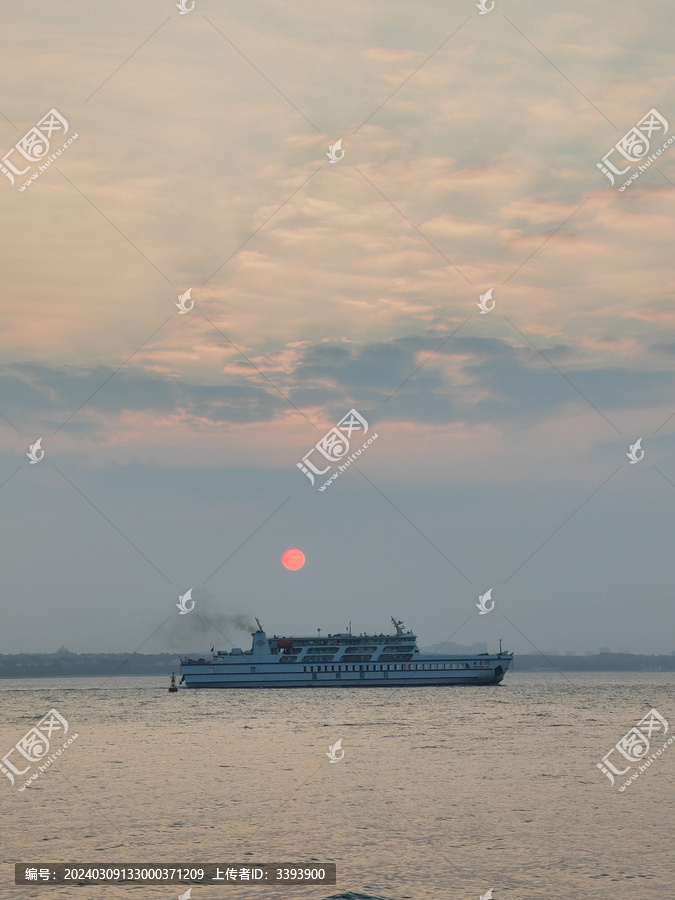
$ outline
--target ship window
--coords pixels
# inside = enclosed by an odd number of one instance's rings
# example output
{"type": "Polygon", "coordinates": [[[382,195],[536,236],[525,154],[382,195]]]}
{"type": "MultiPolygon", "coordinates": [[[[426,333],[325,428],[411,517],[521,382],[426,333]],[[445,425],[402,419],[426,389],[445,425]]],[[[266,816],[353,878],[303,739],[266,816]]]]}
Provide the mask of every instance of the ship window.
{"type": "Polygon", "coordinates": [[[387,665],[387,671],[390,671],[391,669],[391,665],[387,665]]]}
{"type": "Polygon", "coordinates": [[[255,666],[251,666],[250,668],[250,672],[253,673],[257,672],[256,671],[256,667],[255,666]]]}

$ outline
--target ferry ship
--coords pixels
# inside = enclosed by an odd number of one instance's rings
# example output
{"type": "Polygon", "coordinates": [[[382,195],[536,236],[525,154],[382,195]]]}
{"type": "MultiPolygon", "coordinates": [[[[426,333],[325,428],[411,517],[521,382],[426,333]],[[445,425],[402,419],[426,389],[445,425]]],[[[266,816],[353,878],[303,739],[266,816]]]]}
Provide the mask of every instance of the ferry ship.
{"type": "Polygon", "coordinates": [[[500,650],[497,654],[484,653],[465,656],[446,656],[423,654],[418,649],[416,635],[392,616],[395,633],[374,635],[345,633],[299,637],[268,637],[257,618],[258,629],[253,633],[251,650],[212,651],[211,659],[181,658],[181,683],[190,688],[271,688],[442,685],[495,685],[501,682],[514,654],[500,650]]]}

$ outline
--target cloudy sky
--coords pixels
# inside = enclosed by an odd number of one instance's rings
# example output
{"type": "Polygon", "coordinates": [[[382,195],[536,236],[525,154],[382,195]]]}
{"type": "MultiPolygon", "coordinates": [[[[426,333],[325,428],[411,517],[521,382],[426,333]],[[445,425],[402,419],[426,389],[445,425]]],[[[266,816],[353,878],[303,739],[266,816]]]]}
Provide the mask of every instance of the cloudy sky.
{"type": "MultiPolygon", "coordinates": [[[[669,126],[648,136],[651,155],[675,132],[672,8],[659,0],[627,15],[608,2],[552,4],[499,0],[482,16],[472,0],[425,3],[197,2],[182,16],[172,0],[7,3],[2,6],[1,154],[25,175],[0,176],[0,234],[4,252],[0,387],[0,511],[3,606],[0,652],[197,650],[249,641],[230,617],[258,615],[270,633],[384,629],[393,613],[418,632],[421,643],[499,641],[516,652],[610,649],[667,653],[675,650],[672,534],[675,515],[675,322],[672,241],[675,200],[675,143],[623,191],[617,190],[639,167],[615,151],[610,159],[626,172],[611,185],[596,164],[654,108],[669,126]],[[378,439],[323,492],[296,464],[353,407],[378,439]],[[77,135],[34,181],[46,147],[32,144],[33,162],[12,148],[54,108],[68,125],[50,135],[49,156],[77,135]],[[302,548],[308,563],[298,572],[285,571],[279,559],[288,547],[302,548]],[[193,587],[196,614],[179,617],[175,603],[193,587]],[[496,609],[479,617],[475,601],[491,587],[496,609]],[[182,315],[175,303],[189,287],[194,307],[182,315]],[[40,437],[44,458],[32,465],[26,453],[40,437]],[[494,308],[482,315],[477,302],[491,288],[494,308]],[[639,437],[644,457],[632,465],[627,454],[639,437]],[[327,153],[339,139],[345,156],[333,164],[327,153]]],[[[350,453],[365,441],[354,431],[350,453]]]]}

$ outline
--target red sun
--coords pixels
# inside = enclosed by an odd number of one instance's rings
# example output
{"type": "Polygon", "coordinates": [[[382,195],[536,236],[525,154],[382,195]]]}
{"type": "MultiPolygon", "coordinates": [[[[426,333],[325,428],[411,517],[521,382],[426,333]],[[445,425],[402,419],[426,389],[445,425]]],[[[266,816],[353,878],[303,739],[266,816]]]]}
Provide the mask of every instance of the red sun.
{"type": "Polygon", "coordinates": [[[287,570],[294,571],[301,569],[305,563],[305,555],[298,548],[291,548],[284,552],[281,558],[282,563],[287,570]]]}

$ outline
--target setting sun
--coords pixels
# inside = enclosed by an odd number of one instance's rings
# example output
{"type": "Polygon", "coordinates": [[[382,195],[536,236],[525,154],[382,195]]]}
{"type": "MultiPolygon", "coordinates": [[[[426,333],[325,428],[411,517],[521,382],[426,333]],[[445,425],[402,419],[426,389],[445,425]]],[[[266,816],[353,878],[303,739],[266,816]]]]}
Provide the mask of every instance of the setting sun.
{"type": "Polygon", "coordinates": [[[298,548],[291,548],[284,552],[281,559],[285,568],[292,571],[298,570],[304,566],[305,562],[305,555],[298,548]]]}

